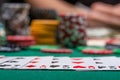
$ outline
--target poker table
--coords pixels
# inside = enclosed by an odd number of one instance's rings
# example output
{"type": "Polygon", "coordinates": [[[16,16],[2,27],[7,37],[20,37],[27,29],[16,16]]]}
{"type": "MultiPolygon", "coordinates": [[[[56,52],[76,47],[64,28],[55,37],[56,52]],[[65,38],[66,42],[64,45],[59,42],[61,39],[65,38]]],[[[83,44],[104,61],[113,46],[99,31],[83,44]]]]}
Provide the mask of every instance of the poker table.
{"type": "MultiPolygon", "coordinates": [[[[5,70],[1,69],[0,72],[0,80],[117,80],[115,79],[120,80],[120,71],[81,71],[59,70],[5,70]]],[[[18,52],[4,52],[2,53],[1,51],[0,55],[11,56],[53,56],[58,57],[62,56],[77,57],[96,57],[100,56],[98,57],[105,56],[103,57],[108,56],[117,56],[118,58],[119,54],[115,55],[111,54],[113,55],[91,55],[83,54],[77,50],[76,49],[72,49],[75,51],[71,54],[60,54],[44,53],[39,52],[41,51],[26,50],[18,52]]]]}

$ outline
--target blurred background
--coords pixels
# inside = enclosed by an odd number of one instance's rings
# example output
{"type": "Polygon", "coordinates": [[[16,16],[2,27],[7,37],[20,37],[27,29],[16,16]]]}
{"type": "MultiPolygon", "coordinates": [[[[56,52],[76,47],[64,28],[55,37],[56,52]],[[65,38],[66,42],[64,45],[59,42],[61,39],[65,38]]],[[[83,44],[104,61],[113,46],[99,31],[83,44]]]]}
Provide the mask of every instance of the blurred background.
{"type": "MultiPolygon", "coordinates": [[[[77,45],[75,44],[82,45],[96,45],[103,46],[108,39],[112,39],[115,38],[120,39],[120,0],[0,0],[0,26],[1,44],[3,44],[7,42],[14,43],[16,42],[12,42],[6,37],[13,36],[32,36],[36,42],[33,43],[38,44],[52,44],[50,45],[59,44],[64,44],[64,46],[71,46],[73,47],[77,45]],[[79,35],[80,34],[81,38],[75,35],[79,35]],[[75,29],[72,28],[74,27],[75,29]]],[[[22,45],[24,44],[23,42],[22,45]]]]}

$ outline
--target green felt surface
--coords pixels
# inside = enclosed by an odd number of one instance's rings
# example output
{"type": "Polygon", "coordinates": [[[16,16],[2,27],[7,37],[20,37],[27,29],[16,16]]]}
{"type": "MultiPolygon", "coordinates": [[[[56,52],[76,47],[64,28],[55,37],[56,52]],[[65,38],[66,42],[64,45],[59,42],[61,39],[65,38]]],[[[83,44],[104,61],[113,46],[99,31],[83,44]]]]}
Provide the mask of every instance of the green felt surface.
{"type": "MultiPolygon", "coordinates": [[[[47,70],[0,70],[0,80],[120,80],[120,71],[61,71],[55,70],[57,71],[53,70],[55,71],[47,70]]],[[[120,56],[120,54],[112,55],[91,55],[83,54],[76,50],[73,50],[75,51],[71,54],[52,54],[44,53],[40,53],[40,51],[37,51],[27,50],[25,51],[18,52],[12,53],[0,53],[0,55],[11,56],[52,56],[50,55],[55,56],[63,56],[78,57],[85,57],[98,56],[96,57],[103,56],[120,56]]]]}

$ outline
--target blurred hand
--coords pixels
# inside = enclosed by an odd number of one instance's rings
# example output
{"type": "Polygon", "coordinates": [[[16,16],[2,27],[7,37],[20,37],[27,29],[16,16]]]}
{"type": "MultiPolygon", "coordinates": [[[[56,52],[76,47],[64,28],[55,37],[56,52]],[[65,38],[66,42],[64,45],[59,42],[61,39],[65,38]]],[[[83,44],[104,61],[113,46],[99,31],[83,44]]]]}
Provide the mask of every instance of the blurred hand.
{"type": "Polygon", "coordinates": [[[120,4],[116,5],[115,6],[103,3],[97,2],[98,3],[94,3],[91,7],[91,10],[90,11],[86,13],[88,20],[89,25],[93,26],[97,25],[95,26],[99,25],[102,25],[116,27],[120,27],[120,4]]]}

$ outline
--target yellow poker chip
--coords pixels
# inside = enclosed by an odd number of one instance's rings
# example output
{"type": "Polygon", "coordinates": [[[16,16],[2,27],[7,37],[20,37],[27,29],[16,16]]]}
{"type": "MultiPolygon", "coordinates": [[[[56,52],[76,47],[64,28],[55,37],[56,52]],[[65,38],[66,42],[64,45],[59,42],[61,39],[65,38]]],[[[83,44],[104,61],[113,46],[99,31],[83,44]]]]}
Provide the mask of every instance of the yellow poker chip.
{"type": "MultiPolygon", "coordinates": [[[[42,31],[38,30],[31,30],[31,34],[32,32],[35,33],[41,33],[46,34],[51,33],[47,31],[41,30],[42,31]]],[[[53,33],[55,32],[50,32],[52,33],[53,33]]]]}
{"type": "Polygon", "coordinates": [[[46,42],[37,42],[37,44],[48,45],[53,45],[58,44],[56,43],[50,42],[52,43],[46,42]]]}
{"type": "Polygon", "coordinates": [[[56,30],[57,28],[58,27],[54,27],[48,26],[50,27],[43,27],[40,29],[47,30],[56,30]]]}
{"type": "Polygon", "coordinates": [[[51,28],[53,27],[46,28],[48,27],[43,27],[39,28],[41,27],[35,28],[36,27],[31,27],[30,30],[37,31],[42,31],[40,30],[47,31],[56,31],[58,29],[56,28],[51,28]]]}
{"type": "Polygon", "coordinates": [[[58,28],[54,29],[46,28],[45,30],[44,28],[38,29],[32,29],[32,28],[29,30],[34,31],[39,31],[37,32],[42,31],[46,31],[50,32],[51,31],[55,32],[57,29],[58,28]]]}
{"type": "Polygon", "coordinates": [[[33,32],[38,33],[42,33],[46,34],[50,32],[42,30],[41,30],[31,30],[31,34],[32,32],[35,33],[33,32]]]}
{"type": "Polygon", "coordinates": [[[35,37],[34,36],[35,40],[44,41],[56,41],[56,38],[47,38],[49,37],[43,38],[35,37]]]}
{"type": "Polygon", "coordinates": [[[37,25],[35,24],[39,25],[43,25],[41,24],[46,25],[58,25],[59,24],[59,20],[39,20],[35,19],[37,20],[32,20],[31,25],[37,25]]]}
{"type": "MultiPolygon", "coordinates": [[[[56,39],[56,37],[54,36],[49,36],[51,37],[47,36],[34,36],[34,38],[39,39],[56,39]]],[[[33,35],[32,34],[32,36],[33,36],[33,35]]]]}
{"type": "MultiPolygon", "coordinates": [[[[29,28],[32,30],[48,30],[50,26],[49,27],[43,26],[34,26],[36,27],[33,26],[29,28]]],[[[54,30],[58,28],[55,27],[51,27],[50,29],[54,30]]]]}
{"type": "Polygon", "coordinates": [[[57,30],[58,29],[54,30],[45,30],[41,29],[39,30],[35,29],[37,30],[29,30],[32,32],[39,32],[37,33],[41,32],[45,32],[48,33],[46,32],[51,33],[55,33],[57,30]]]}
{"type": "Polygon", "coordinates": [[[55,33],[57,30],[58,29],[54,30],[45,30],[41,29],[37,30],[38,29],[34,30],[29,30],[32,32],[44,32],[55,33]]]}
{"type": "Polygon", "coordinates": [[[47,42],[45,41],[50,42],[56,42],[56,39],[51,38],[53,39],[49,38],[45,38],[41,39],[42,38],[38,39],[34,39],[37,41],[47,42]]]}
{"type": "Polygon", "coordinates": [[[46,25],[42,24],[38,25],[39,24],[35,24],[30,26],[33,28],[57,28],[59,26],[57,25],[46,25]]]}
{"type": "Polygon", "coordinates": [[[52,40],[46,39],[48,40],[36,40],[36,43],[39,44],[56,44],[56,40],[52,40]]]}
{"type": "Polygon", "coordinates": [[[38,33],[32,32],[31,35],[36,37],[43,36],[48,36],[49,38],[49,36],[53,37],[57,35],[55,34],[51,34],[53,33],[47,34],[49,33],[46,34],[42,33],[38,33]]]}
{"type": "Polygon", "coordinates": [[[37,38],[55,38],[57,36],[55,35],[47,35],[45,34],[46,35],[42,34],[37,35],[33,34],[31,35],[37,38]]]}
{"type": "Polygon", "coordinates": [[[31,32],[32,35],[50,35],[55,36],[56,34],[56,33],[44,32],[31,32]]]}
{"type": "Polygon", "coordinates": [[[50,31],[54,32],[58,29],[56,28],[49,28],[44,27],[40,28],[30,28],[31,31],[46,31],[50,32],[50,31]]]}

